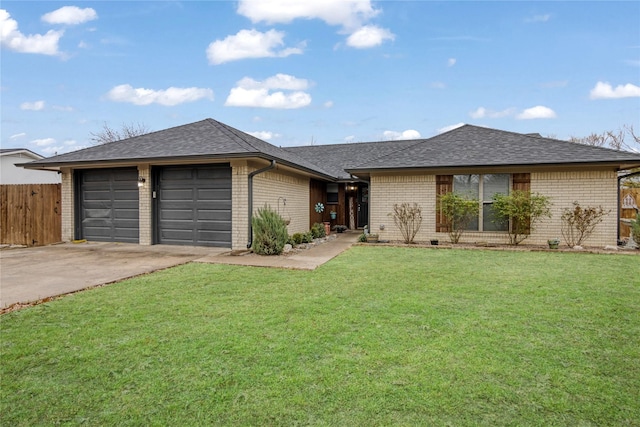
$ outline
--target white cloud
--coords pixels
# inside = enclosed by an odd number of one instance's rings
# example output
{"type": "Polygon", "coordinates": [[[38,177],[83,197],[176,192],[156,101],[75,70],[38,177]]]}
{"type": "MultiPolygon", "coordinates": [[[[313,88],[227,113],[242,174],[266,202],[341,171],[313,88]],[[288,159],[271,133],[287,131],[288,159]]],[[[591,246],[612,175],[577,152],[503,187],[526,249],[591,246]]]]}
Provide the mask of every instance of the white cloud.
{"type": "Polygon", "coordinates": [[[134,88],[128,84],[124,84],[112,88],[106,95],[108,99],[117,102],[127,102],[136,105],[149,105],[155,103],[166,106],[173,106],[184,103],[205,99],[213,100],[214,96],[212,90],[207,88],[196,88],[198,87],[184,88],[170,87],[165,90],[156,90],[141,88],[134,88]]]}
{"type": "Polygon", "coordinates": [[[517,119],[524,119],[522,120],[531,119],[548,119],[557,117],[556,113],[551,109],[547,107],[543,106],[536,106],[531,108],[526,109],[516,116],[517,119]]]}
{"type": "Polygon", "coordinates": [[[432,82],[430,85],[431,88],[438,89],[444,89],[446,88],[446,84],[442,82],[439,82],[435,81],[437,82],[432,82]]]}
{"type": "Polygon", "coordinates": [[[327,101],[322,105],[326,108],[332,108],[334,104],[334,102],[332,101],[327,101]]]}
{"type": "Polygon", "coordinates": [[[461,122],[459,123],[443,127],[437,130],[438,133],[444,133],[460,127],[465,125],[466,124],[461,122]]]}
{"type": "Polygon", "coordinates": [[[454,66],[455,65],[457,61],[456,58],[449,58],[447,62],[447,66],[450,67],[454,66]]]}
{"type": "Polygon", "coordinates": [[[543,14],[545,15],[535,15],[531,17],[525,19],[525,22],[531,23],[548,22],[552,15],[548,14],[543,14]]]}
{"type": "Polygon", "coordinates": [[[344,138],[344,142],[346,143],[350,143],[354,142],[355,138],[356,138],[355,135],[349,135],[344,138]]]}
{"type": "Polygon", "coordinates": [[[36,139],[31,141],[31,143],[37,145],[35,146],[42,147],[49,146],[56,143],[56,140],[53,138],[44,138],[42,139],[36,139]]]}
{"type": "Polygon", "coordinates": [[[469,113],[470,117],[474,119],[487,118],[500,118],[509,116],[514,114],[516,109],[510,108],[500,111],[495,111],[487,109],[483,107],[480,107],[475,110],[469,113]]]}
{"type": "Polygon", "coordinates": [[[216,40],[209,45],[206,51],[208,60],[210,64],[221,64],[227,62],[248,58],[279,57],[286,57],[293,54],[303,54],[302,47],[278,49],[284,45],[283,40],[285,33],[273,29],[263,33],[253,29],[251,30],[241,30],[235,35],[231,35],[222,40],[216,40]]]}
{"type": "Polygon", "coordinates": [[[12,140],[19,139],[25,137],[27,134],[24,132],[16,134],[10,136],[9,139],[12,140]]]}
{"type": "Polygon", "coordinates": [[[590,99],[613,99],[629,97],[640,97],[640,87],[630,83],[623,85],[619,85],[614,88],[607,82],[600,82],[600,80],[590,92],[590,99]]]}
{"type": "Polygon", "coordinates": [[[388,130],[383,132],[383,138],[386,140],[406,140],[417,139],[421,138],[421,134],[416,130],[411,129],[400,132],[388,130]]]}
{"type": "Polygon", "coordinates": [[[271,140],[271,139],[280,137],[282,135],[268,131],[257,131],[255,132],[246,132],[249,134],[257,138],[267,141],[271,140]]]}
{"type": "Polygon", "coordinates": [[[97,19],[98,16],[95,10],[91,8],[87,8],[81,9],[76,6],[65,6],[52,12],[47,13],[41,17],[42,21],[52,24],[58,24],[75,25],[97,19]]]}
{"type": "Polygon", "coordinates": [[[374,25],[368,25],[362,27],[351,34],[347,39],[347,44],[348,46],[360,49],[375,47],[381,44],[386,40],[395,40],[395,35],[388,30],[374,25]]]}
{"type": "Polygon", "coordinates": [[[297,19],[319,19],[332,26],[341,26],[347,30],[355,30],[381,12],[373,8],[370,0],[333,0],[311,1],[289,0],[239,0],[237,12],[255,22],[265,22],[269,24],[282,23],[289,23],[297,19]]]}
{"type": "Polygon", "coordinates": [[[51,55],[58,55],[58,44],[60,39],[64,33],[62,30],[58,31],[51,30],[44,34],[25,35],[18,30],[18,24],[5,9],[0,9],[0,44],[10,50],[22,53],[29,53],[51,55]]]}
{"type": "Polygon", "coordinates": [[[45,105],[45,101],[39,100],[40,101],[30,102],[24,102],[20,105],[20,109],[23,110],[34,111],[38,111],[43,110],[45,105]]]}
{"type": "Polygon", "coordinates": [[[263,108],[286,109],[292,109],[301,108],[307,106],[311,103],[311,97],[308,93],[304,92],[311,84],[305,79],[299,79],[293,76],[282,74],[277,74],[261,82],[247,77],[240,80],[235,88],[232,88],[226,101],[225,106],[259,107],[263,108]],[[278,89],[282,89],[276,92],[270,92],[278,89]],[[281,90],[290,91],[287,94],[281,90]]]}

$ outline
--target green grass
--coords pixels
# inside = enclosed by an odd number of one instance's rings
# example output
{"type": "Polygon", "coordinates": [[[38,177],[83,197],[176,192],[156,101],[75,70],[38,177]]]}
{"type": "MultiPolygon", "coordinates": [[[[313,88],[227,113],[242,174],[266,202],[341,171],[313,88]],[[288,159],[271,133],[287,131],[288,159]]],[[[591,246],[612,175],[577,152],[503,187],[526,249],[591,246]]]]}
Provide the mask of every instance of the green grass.
{"type": "Polygon", "coordinates": [[[634,256],[532,252],[508,252],[356,247],[313,272],[199,264],[188,264],[1,316],[0,424],[18,426],[67,424],[104,425],[444,425],[541,426],[640,425],[640,261],[634,256]]]}

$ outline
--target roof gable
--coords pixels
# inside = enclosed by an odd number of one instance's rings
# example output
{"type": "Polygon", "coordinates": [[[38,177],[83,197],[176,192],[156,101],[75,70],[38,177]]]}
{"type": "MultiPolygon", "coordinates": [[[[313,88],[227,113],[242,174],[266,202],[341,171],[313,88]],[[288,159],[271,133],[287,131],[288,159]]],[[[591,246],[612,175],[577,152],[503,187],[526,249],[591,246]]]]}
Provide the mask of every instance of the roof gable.
{"type": "Polygon", "coordinates": [[[466,125],[428,139],[416,140],[412,144],[391,153],[383,153],[372,159],[348,169],[352,171],[384,169],[465,167],[504,166],[578,164],[583,163],[640,163],[640,152],[638,154],[541,137],[536,134],[522,134],[470,125],[466,125]]]}

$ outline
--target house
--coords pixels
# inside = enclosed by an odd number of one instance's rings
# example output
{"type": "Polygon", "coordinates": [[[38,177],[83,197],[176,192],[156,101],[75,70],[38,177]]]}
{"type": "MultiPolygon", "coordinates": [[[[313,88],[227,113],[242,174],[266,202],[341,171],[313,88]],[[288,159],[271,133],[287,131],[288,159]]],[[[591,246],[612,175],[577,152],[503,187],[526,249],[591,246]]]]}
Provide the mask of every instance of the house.
{"type": "Polygon", "coordinates": [[[437,195],[452,191],[472,191],[482,202],[478,221],[464,237],[468,241],[507,242],[506,232],[491,222],[491,194],[518,188],[550,196],[552,203],[552,218],[543,222],[526,242],[539,243],[560,235],[560,217],[562,210],[577,201],[584,206],[602,206],[612,210],[588,242],[593,245],[615,244],[617,236],[618,171],[640,166],[640,155],[546,138],[467,125],[428,139],[280,148],[212,119],[201,121],[28,163],[23,166],[30,169],[58,170],[62,172],[62,234],[64,240],[80,239],[156,244],[197,245],[243,249],[252,243],[251,218],[257,208],[268,205],[289,221],[289,233],[306,231],[315,222],[326,221],[355,228],[369,227],[384,239],[400,240],[401,236],[389,215],[395,203],[416,202],[421,206],[424,220],[417,241],[447,237],[445,225],[437,210],[437,195]],[[317,214],[314,207],[320,201],[327,209],[317,214]],[[329,218],[332,210],[336,212],[336,220],[329,218]]]}
{"type": "Polygon", "coordinates": [[[0,184],[57,184],[61,182],[61,178],[57,172],[53,171],[24,169],[15,165],[31,161],[43,159],[43,156],[24,148],[12,148],[8,149],[0,149],[0,184]]]}

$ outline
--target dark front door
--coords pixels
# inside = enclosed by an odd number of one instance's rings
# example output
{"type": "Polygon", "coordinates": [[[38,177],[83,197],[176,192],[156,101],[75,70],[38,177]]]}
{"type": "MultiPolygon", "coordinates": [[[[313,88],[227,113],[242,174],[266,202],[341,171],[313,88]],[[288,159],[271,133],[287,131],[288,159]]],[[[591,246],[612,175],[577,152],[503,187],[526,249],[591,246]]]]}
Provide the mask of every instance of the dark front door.
{"type": "Polygon", "coordinates": [[[367,184],[359,184],[358,188],[357,197],[357,227],[362,228],[368,224],[369,220],[369,188],[367,184]]]}
{"type": "Polygon", "coordinates": [[[137,168],[114,168],[109,169],[81,170],[77,171],[77,180],[78,200],[76,217],[77,221],[76,237],[94,241],[139,243],[139,191],[137,183],[138,177],[137,168]]]}
{"type": "Polygon", "coordinates": [[[232,206],[231,197],[231,166],[224,165],[170,166],[156,169],[155,181],[156,189],[156,243],[164,244],[224,247],[231,247],[232,206]]]}

